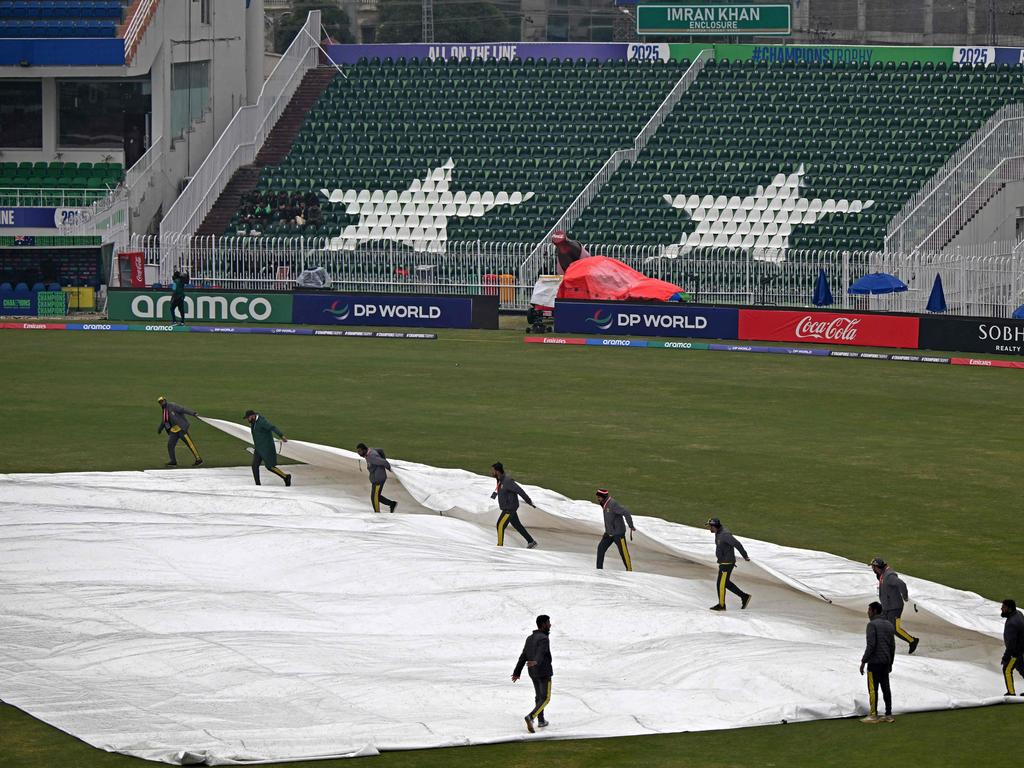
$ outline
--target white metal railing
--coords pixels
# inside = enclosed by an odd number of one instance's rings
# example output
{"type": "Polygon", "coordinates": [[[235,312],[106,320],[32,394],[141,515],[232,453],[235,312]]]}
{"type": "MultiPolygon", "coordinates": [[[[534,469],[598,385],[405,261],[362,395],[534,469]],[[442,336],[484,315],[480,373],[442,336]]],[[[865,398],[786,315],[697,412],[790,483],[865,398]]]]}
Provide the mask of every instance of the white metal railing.
{"type": "Polygon", "coordinates": [[[981,187],[990,181],[992,172],[1007,158],[1024,157],[1024,104],[1012,104],[1001,108],[984,124],[904,206],[889,223],[885,240],[885,250],[908,252],[928,244],[947,243],[958,233],[964,222],[980,208],[988,198],[982,199],[985,191],[981,187]],[[965,201],[973,201],[964,206],[960,205],[965,201]]]}
{"type": "MultiPolygon", "coordinates": [[[[646,275],[679,285],[699,303],[809,307],[819,272],[824,269],[834,298],[833,308],[924,312],[936,274],[942,274],[949,314],[1006,317],[1024,300],[1024,244],[994,243],[939,252],[787,251],[784,262],[761,261],[751,251],[723,248],[696,250],[680,257],[667,257],[663,246],[584,244],[591,253],[615,257],[646,275]],[[875,271],[891,272],[909,284],[907,292],[876,297],[849,296],[846,289],[858,278],[875,271]]],[[[254,290],[285,290],[295,287],[295,279],[304,270],[322,266],[332,278],[332,290],[457,294],[498,292],[503,310],[525,310],[534,284],[541,274],[555,274],[556,261],[553,253],[533,260],[531,270],[522,269],[534,251],[531,243],[449,242],[447,254],[418,253],[405,246],[386,241],[364,244],[353,252],[328,250],[328,238],[274,237],[207,237],[170,244],[178,260],[169,267],[182,269],[200,286],[254,290]]],[[[166,237],[134,237],[132,246],[145,252],[148,265],[168,264],[160,248],[169,246],[166,237]]]]}
{"type": "Polygon", "coordinates": [[[239,109],[201,165],[193,175],[188,185],[164,216],[160,228],[162,237],[166,237],[165,259],[171,246],[184,243],[184,238],[194,234],[236,170],[244,165],[252,163],[307,72],[317,66],[319,58],[318,40],[320,25],[320,11],[310,11],[304,24],[305,33],[300,32],[280,59],[261,89],[257,103],[239,109]]]}
{"type": "Polygon", "coordinates": [[[1014,242],[994,242],[948,249],[942,251],[882,252],[871,254],[870,270],[896,274],[908,284],[908,291],[893,296],[883,307],[895,310],[920,313],[925,311],[936,275],[941,275],[947,308],[946,314],[1006,318],[1021,304],[1022,274],[1024,267],[1024,249],[1016,248],[1014,242]]]}
{"type": "Polygon", "coordinates": [[[530,259],[522,266],[528,270],[533,262],[540,259],[543,253],[551,248],[550,241],[554,232],[569,230],[617,171],[624,162],[634,163],[667,117],[712,57],[711,49],[704,49],[698,55],[670,91],[648,121],[634,139],[633,146],[627,149],[616,150],[607,160],[535,247],[530,259]]]}
{"type": "Polygon", "coordinates": [[[125,64],[131,64],[138,47],[159,4],[160,0],[141,0],[135,10],[127,25],[124,35],[125,64]]]}
{"type": "Polygon", "coordinates": [[[163,155],[163,140],[161,136],[152,141],[150,146],[144,154],[126,171],[124,184],[126,188],[133,192],[133,197],[140,197],[144,190],[152,184],[154,169],[159,169],[159,162],[163,155]]]}
{"type": "Polygon", "coordinates": [[[105,188],[80,189],[31,188],[0,188],[0,207],[42,207],[85,208],[106,197],[111,191],[105,188]]]}

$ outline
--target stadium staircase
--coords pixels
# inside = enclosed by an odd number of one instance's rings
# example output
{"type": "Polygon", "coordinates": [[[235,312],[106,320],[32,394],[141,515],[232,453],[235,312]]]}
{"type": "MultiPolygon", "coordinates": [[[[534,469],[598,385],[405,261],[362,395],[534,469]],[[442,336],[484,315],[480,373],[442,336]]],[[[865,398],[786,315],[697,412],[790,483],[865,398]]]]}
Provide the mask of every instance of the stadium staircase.
{"type": "MultiPolygon", "coordinates": [[[[262,229],[263,235],[300,235],[333,238],[361,219],[361,205],[386,206],[405,196],[423,195],[426,206],[445,205],[438,215],[449,240],[531,241],[549,228],[614,150],[632,145],[633,139],[691,63],[606,63],[552,60],[433,62],[401,59],[363,62],[346,69],[347,79],[335,78],[309,114],[287,157],[278,165],[265,165],[256,189],[265,192],[337,192],[330,199],[322,197],[323,219],[319,226],[275,222],[262,229]]],[[[386,226],[370,230],[368,239],[396,240],[403,227],[386,226]]],[[[239,227],[237,218],[227,230],[230,235],[239,227]]]]}
{"type": "Polygon", "coordinates": [[[306,120],[307,115],[338,73],[333,67],[320,67],[307,72],[284,112],[277,122],[257,155],[254,163],[243,167],[235,172],[195,235],[222,235],[238,209],[243,196],[255,189],[265,169],[278,165],[287,155],[306,120]]]}
{"type": "Polygon", "coordinates": [[[574,237],[587,242],[674,245],[677,253],[698,248],[881,249],[888,220],[999,107],[1019,100],[1024,68],[1007,66],[976,68],[914,63],[861,65],[775,64],[720,60],[708,64],[635,164],[619,171],[573,228],[574,237]]]}

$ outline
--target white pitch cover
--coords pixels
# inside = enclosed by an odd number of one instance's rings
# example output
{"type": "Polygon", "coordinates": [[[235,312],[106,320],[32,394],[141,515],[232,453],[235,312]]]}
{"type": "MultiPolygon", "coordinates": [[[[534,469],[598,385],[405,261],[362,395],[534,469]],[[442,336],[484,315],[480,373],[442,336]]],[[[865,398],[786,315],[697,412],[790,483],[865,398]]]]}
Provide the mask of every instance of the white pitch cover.
{"type": "MultiPolygon", "coordinates": [[[[262,487],[254,487],[249,467],[137,472],[0,475],[0,699],[99,748],[170,763],[224,764],[375,754],[379,751],[537,739],[576,739],[718,729],[863,715],[867,705],[865,682],[858,672],[868,602],[875,598],[875,581],[869,567],[830,554],[756,541],[735,530],[752,557],[733,576],[754,598],[744,611],[730,594],[728,612],[715,613],[713,536],[705,529],[670,523],[634,509],[638,533],[630,544],[635,572],[626,574],[613,547],[601,572],[593,567],[602,518],[598,506],[523,483],[538,508],[522,507],[521,518],[541,544],[530,551],[510,527],[504,549],[495,547],[493,480],[485,475],[397,460],[384,493],[400,502],[396,514],[372,514],[366,472],[352,451],[293,440],[283,446],[295,480],[291,489],[264,469],[262,487]],[[509,676],[537,614],[551,614],[554,675],[548,729],[530,736],[522,723],[534,700],[529,679],[513,684],[509,676]]],[[[906,576],[912,598],[904,624],[923,641],[913,657],[900,642],[892,679],[896,714],[1002,703],[1000,606],[975,594],[906,576]]],[[[248,426],[204,418],[206,424],[248,441],[248,426]]]]}

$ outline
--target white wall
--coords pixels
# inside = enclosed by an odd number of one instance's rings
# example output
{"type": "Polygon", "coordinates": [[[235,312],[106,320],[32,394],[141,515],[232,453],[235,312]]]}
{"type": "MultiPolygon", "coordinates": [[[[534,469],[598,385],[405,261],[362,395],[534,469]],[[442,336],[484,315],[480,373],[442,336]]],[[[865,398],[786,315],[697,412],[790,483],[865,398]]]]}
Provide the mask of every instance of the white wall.
{"type": "Polygon", "coordinates": [[[946,248],[998,241],[1014,241],[1016,237],[1016,217],[1017,207],[1024,207],[1024,182],[1011,182],[1006,185],[968,224],[946,248]]]}

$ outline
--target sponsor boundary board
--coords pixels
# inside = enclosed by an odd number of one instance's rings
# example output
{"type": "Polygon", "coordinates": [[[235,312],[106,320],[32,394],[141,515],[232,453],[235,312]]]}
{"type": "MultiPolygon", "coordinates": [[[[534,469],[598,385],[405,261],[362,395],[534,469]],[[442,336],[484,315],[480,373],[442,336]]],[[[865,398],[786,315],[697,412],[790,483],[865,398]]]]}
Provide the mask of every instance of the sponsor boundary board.
{"type": "Polygon", "coordinates": [[[996,368],[1024,369],[1024,362],[967,358],[952,358],[920,355],[879,353],[783,347],[756,346],[694,342],[677,342],[629,339],[574,338],[570,337],[525,336],[524,343],[563,346],[587,346],[647,348],[751,353],[874,360],[996,368]]]}
{"type": "Polygon", "coordinates": [[[406,339],[421,340],[435,340],[439,337],[434,333],[421,333],[378,331],[350,331],[285,327],[189,326],[176,326],[165,324],[151,324],[151,325],[97,322],[93,323],[47,323],[5,322],[0,324],[0,330],[52,330],[118,332],[132,331],[147,332],[244,334],[306,336],[406,339]]]}

